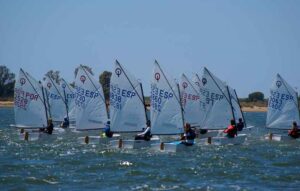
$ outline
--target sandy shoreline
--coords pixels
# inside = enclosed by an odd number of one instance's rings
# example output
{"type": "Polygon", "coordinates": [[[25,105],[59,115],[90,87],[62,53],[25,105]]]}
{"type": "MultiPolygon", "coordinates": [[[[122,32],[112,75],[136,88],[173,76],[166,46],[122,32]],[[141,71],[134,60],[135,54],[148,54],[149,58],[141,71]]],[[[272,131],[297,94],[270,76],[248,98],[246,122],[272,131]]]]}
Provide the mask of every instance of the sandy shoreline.
{"type": "Polygon", "coordinates": [[[13,107],[14,106],[14,102],[12,101],[0,101],[0,107],[13,107]]]}
{"type": "MultiPolygon", "coordinates": [[[[262,107],[255,106],[251,107],[242,107],[242,110],[245,112],[265,112],[267,111],[267,107],[262,107]]],[[[14,106],[14,102],[12,101],[0,101],[0,107],[12,107],[14,106]]]]}

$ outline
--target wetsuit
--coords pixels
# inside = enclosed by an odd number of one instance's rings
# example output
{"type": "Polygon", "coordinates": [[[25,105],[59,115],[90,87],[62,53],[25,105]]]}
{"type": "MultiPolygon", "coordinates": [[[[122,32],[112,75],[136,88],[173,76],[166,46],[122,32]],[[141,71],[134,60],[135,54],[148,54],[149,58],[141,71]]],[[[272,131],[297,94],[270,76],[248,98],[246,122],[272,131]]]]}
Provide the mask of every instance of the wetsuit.
{"type": "Polygon", "coordinates": [[[106,125],[106,128],[104,130],[106,137],[111,138],[113,137],[113,132],[110,131],[110,126],[108,125],[106,125]]]}
{"type": "Polygon", "coordinates": [[[47,128],[46,127],[45,133],[52,134],[54,128],[53,123],[50,123],[47,128]]]}
{"type": "Polygon", "coordinates": [[[239,122],[237,125],[237,129],[238,131],[242,131],[244,127],[244,122],[239,122]]]}
{"type": "Polygon", "coordinates": [[[66,128],[69,126],[69,121],[68,120],[64,120],[62,123],[61,127],[66,128]]]}

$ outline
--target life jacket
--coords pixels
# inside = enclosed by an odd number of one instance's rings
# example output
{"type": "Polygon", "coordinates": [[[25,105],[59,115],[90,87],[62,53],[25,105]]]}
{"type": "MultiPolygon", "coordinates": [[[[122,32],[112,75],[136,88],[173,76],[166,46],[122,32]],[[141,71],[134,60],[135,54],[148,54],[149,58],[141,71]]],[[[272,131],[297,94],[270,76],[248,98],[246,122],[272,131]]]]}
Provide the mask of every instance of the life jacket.
{"type": "Polygon", "coordinates": [[[299,138],[299,136],[298,131],[293,129],[294,130],[289,130],[289,134],[288,132],[289,136],[290,136],[294,138],[299,138]]]}
{"type": "Polygon", "coordinates": [[[227,133],[229,137],[235,137],[237,133],[237,130],[235,126],[231,125],[229,126],[228,127],[228,128],[224,130],[224,133],[227,133]]]}

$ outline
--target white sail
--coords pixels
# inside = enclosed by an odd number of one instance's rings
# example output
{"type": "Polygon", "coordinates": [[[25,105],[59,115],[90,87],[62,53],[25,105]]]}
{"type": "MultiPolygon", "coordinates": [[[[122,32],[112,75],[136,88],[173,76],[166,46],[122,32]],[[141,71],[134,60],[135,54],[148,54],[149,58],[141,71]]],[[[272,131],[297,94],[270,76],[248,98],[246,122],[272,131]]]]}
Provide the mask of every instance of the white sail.
{"type": "Polygon", "coordinates": [[[178,86],[174,81],[169,82],[166,78],[158,63],[155,60],[154,66],[154,70],[152,75],[151,90],[151,122],[152,134],[179,134],[183,132],[183,116],[179,93],[178,86]]]}
{"type": "Polygon", "coordinates": [[[50,76],[46,76],[43,82],[43,85],[46,90],[47,88],[47,95],[50,111],[51,113],[51,117],[53,121],[63,121],[66,114],[67,114],[66,107],[64,100],[60,91],[60,85],[58,84],[53,80],[48,77],[50,76]]]}
{"type": "Polygon", "coordinates": [[[298,107],[297,94],[291,86],[278,74],[277,74],[275,79],[271,87],[269,100],[268,103],[268,108],[266,126],[269,128],[286,129],[290,129],[292,125],[292,122],[295,121],[299,124],[299,111],[298,107]]]}
{"type": "MultiPolygon", "coordinates": [[[[63,95],[63,98],[67,104],[67,106],[69,121],[75,121],[76,117],[75,97],[75,89],[68,84],[64,79],[61,79],[60,85],[61,87],[61,95],[63,95]]],[[[67,117],[66,115],[65,117],[67,117]]]]}
{"type": "Polygon", "coordinates": [[[105,101],[104,100],[104,96],[102,88],[99,82],[93,78],[93,76],[89,73],[83,67],[79,67],[77,75],[75,80],[76,92],[75,105],[76,103],[76,130],[88,130],[104,128],[105,124],[108,120],[105,101]]]}
{"type": "Polygon", "coordinates": [[[14,102],[15,122],[17,127],[32,128],[36,128],[47,127],[47,122],[46,111],[44,106],[44,102],[42,88],[41,84],[32,77],[27,73],[26,73],[20,68],[19,77],[15,84],[14,95],[14,102]]]}
{"type": "Polygon", "coordinates": [[[222,129],[226,128],[230,121],[233,117],[232,115],[232,111],[229,99],[229,95],[225,83],[216,77],[204,67],[202,79],[202,85],[200,89],[200,98],[202,103],[204,103],[204,108],[206,111],[206,115],[202,123],[203,129],[222,129]]]}
{"type": "Polygon", "coordinates": [[[115,69],[112,75],[110,83],[110,111],[111,131],[116,132],[131,132],[142,131],[146,124],[146,117],[143,94],[140,83],[122,66],[116,61],[115,65],[115,69]]]}
{"type": "Polygon", "coordinates": [[[182,106],[184,110],[184,116],[185,122],[190,123],[192,126],[199,127],[202,121],[202,113],[200,109],[200,98],[199,93],[200,93],[199,89],[196,85],[191,83],[189,79],[183,74],[182,73],[180,87],[180,92],[181,96],[182,106]]]}

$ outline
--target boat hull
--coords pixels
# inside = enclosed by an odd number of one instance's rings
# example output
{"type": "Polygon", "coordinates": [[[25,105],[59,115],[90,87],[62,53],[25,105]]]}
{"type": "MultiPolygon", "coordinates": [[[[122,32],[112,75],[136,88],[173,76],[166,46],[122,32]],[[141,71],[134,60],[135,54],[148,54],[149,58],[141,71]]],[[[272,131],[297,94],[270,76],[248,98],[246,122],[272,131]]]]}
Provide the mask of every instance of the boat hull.
{"type": "Polygon", "coordinates": [[[211,137],[203,139],[200,139],[199,144],[212,145],[239,145],[244,143],[247,137],[247,135],[245,134],[240,134],[234,138],[229,138],[225,136],[215,137],[211,137]]]}
{"type": "Polygon", "coordinates": [[[265,140],[276,141],[289,141],[300,140],[300,138],[298,138],[296,139],[291,137],[287,135],[275,134],[266,134],[264,137],[265,140]]]}
{"type": "Polygon", "coordinates": [[[168,143],[162,142],[163,143],[153,144],[151,145],[151,149],[155,151],[168,152],[181,152],[195,147],[194,145],[190,146],[187,146],[183,144],[181,144],[181,141],[175,141],[171,142],[166,142],[168,143]]]}
{"type": "Polygon", "coordinates": [[[152,139],[148,141],[142,140],[122,140],[122,139],[110,141],[110,144],[112,148],[116,148],[121,149],[121,148],[126,149],[139,149],[144,148],[151,147],[152,144],[158,144],[160,141],[159,137],[155,136],[151,138],[152,139]]]}

